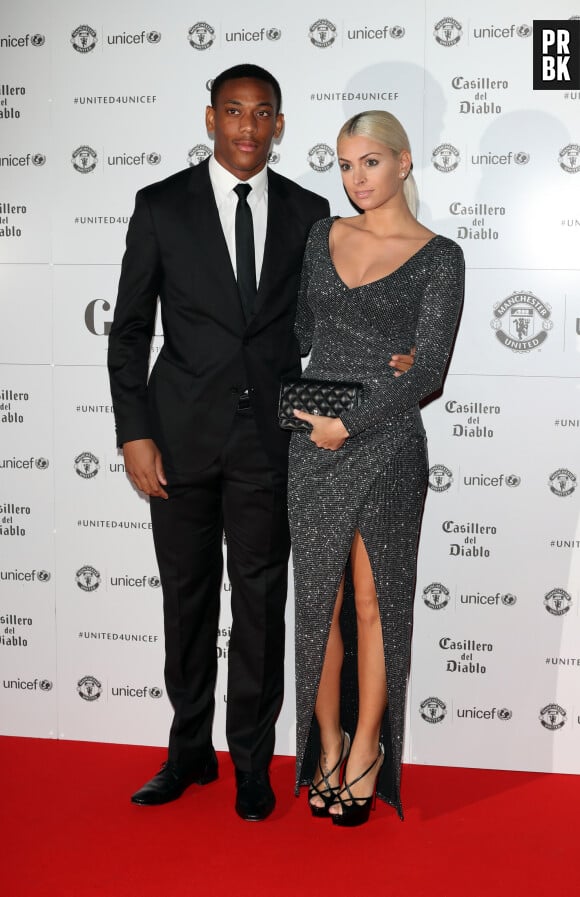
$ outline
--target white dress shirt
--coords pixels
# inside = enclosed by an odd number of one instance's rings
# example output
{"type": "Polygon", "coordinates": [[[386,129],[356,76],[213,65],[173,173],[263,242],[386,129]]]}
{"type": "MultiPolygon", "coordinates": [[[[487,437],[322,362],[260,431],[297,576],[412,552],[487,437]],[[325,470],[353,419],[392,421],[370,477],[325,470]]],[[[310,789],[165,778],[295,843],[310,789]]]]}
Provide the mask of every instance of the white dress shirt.
{"type": "MultiPolygon", "coordinates": [[[[209,174],[217,206],[221,224],[227,245],[233,269],[236,274],[235,219],[238,197],[233,188],[242,181],[219,164],[212,155],[209,160],[209,174]]],[[[259,284],[263,261],[267,222],[268,196],[268,186],[267,167],[265,166],[260,172],[243,183],[247,183],[252,187],[247,200],[252,212],[254,235],[256,274],[256,283],[259,284]]]]}

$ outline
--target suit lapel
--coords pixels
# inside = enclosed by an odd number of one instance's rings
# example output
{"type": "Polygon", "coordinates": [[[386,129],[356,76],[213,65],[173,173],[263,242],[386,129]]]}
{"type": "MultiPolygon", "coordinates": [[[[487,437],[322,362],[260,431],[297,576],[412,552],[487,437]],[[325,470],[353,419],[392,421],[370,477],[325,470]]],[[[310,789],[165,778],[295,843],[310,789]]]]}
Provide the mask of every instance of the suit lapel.
{"type": "Polygon", "coordinates": [[[236,280],[209,176],[208,160],[193,168],[188,191],[191,199],[187,206],[192,237],[200,248],[204,259],[208,262],[212,270],[212,293],[211,300],[217,308],[222,307],[223,314],[240,328],[245,329],[245,322],[238,291],[236,280]]]}
{"type": "Polygon", "coordinates": [[[255,313],[257,314],[263,304],[278,271],[285,254],[285,230],[284,226],[285,214],[285,192],[283,182],[268,170],[268,206],[266,235],[262,268],[257,295],[255,313]]]}

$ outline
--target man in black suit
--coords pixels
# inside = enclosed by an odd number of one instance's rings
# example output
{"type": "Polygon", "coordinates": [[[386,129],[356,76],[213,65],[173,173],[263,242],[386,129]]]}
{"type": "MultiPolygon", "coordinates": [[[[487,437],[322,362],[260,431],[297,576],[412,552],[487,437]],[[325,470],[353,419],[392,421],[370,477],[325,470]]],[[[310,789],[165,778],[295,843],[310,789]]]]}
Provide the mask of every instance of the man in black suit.
{"type": "Polygon", "coordinates": [[[303,252],[310,226],[330,213],[327,201],[265,167],[271,144],[284,128],[279,84],[270,73],[254,65],[241,65],[225,71],[214,80],[205,122],[215,141],[212,158],[138,192],[127,236],[108,357],[118,442],[123,448],[126,470],[135,486],[150,496],[154,540],[163,590],[167,692],[174,710],[167,761],[152,780],[131,797],[136,804],[161,804],[178,798],[191,783],[205,784],[217,778],[217,761],[211,738],[217,665],[216,646],[222,566],[222,530],[226,535],[232,618],[229,652],[226,732],[237,781],[236,812],[246,820],[265,819],[276,803],[267,772],[274,748],[274,727],[283,699],[284,618],[289,547],[286,505],[287,434],[278,428],[276,410],[281,377],[299,375],[300,359],[293,327],[303,252]],[[148,382],[148,362],[158,296],[165,340],[148,382]]]}

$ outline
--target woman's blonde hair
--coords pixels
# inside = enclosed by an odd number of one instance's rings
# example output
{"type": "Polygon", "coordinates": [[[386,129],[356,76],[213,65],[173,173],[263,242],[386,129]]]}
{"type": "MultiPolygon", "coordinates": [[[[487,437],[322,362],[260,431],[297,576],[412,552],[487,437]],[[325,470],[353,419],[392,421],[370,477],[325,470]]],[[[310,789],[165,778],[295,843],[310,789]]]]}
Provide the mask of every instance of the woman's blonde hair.
{"type": "MultiPolygon", "coordinates": [[[[349,119],[342,127],[338,135],[337,143],[344,137],[359,136],[365,136],[390,148],[397,156],[403,151],[411,152],[409,140],[405,130],[397,118],[387,111],[381,110],[369,110],[357,114],[349,119]]],[[[411,168],[403,184],[404,195],[408,206],[412,214],[416,217],[418,206],[418,192],[411,168]]]]}

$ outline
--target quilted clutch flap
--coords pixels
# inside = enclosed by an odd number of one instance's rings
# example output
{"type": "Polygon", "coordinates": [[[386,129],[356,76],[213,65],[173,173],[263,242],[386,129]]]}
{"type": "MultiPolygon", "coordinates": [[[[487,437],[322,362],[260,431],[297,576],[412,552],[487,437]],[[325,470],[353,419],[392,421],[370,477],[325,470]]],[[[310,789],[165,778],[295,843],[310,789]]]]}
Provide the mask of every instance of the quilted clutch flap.
{"type": "Polygon", "coordinates": [[[310,431],[311,427],[309,423],[300,420],[293,415],[293,410],[298,409],[312,414],[329,417],[338,417],[344,412],[358,406],[361,402],[363,386],[359,383],[318,380],[304,378],[283,382],[281,386],[279,406],[279,425],[285,429],[310,431]]]}

